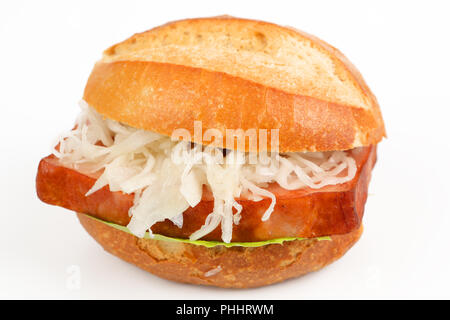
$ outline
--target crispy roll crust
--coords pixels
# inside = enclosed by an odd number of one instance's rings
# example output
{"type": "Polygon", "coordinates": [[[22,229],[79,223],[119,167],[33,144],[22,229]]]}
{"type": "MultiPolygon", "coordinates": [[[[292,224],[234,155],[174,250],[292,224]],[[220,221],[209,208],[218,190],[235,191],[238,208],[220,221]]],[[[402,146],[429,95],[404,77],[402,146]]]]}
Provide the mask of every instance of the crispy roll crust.
{"type": "Polygon", "coordinates": [[[264,286],[302,275],[322,268],[339,258],[358,240],[363,230],[362,226],[358,229],[347,234],[331,236],[331,241],[311,239],[298,241],[298,240],[252,248],[235,247],[227,248],[220,246],[209,248],[185,243],[145,239],[141,239],[100,222],[92,219],[83,214],[77,214],[82,225],[91,236],[108,252],[151,273],[163,278],[179,282],[233,288],[246,288],[264,286]]]}
{"type": "MultiPolygon", "coordinates": [[[[170,136],[175,129],[184,128],[191,133],[191,141],[207,144],[200,136],[194,136],[194,121],[201,121],[203,130],[217,129],[226,137],[226,129],[270,129],[279,129],[279,152],[344,150],[378,143],[385,134],[383,119],[376,99],[358,71],[340,52],[323,41],[300,31],[265,22],[226,17],[176,21],[134,36],[106,50],[102,60],[95,65],[84,90],[84,99],[101,114],[108,118],[139,128],[170,136]]],[[[246,144],[245,151],[252,147],[246,144]]]]}

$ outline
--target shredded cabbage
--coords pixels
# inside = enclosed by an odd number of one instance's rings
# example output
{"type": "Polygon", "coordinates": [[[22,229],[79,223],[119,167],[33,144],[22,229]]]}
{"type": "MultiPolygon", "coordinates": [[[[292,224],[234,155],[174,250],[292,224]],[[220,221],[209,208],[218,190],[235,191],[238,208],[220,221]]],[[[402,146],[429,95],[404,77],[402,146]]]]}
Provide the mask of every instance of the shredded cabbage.
{"type": "Polygon", "coordinates": [[[231,242],[233,225],[238,225],[241,218],[242,207],[235,199],[242,198],[259,201],[265,198],[272,200],[262,217],[263,222],[270,218],[276,203],[276,196],[266,188],[269,183],[278,183],[283,189],[294,190],[307,187],[317,189],[330,185],[340,184],[352,180],[356,173],[357,166],[350,152],[338,151],[275,154],[256,164],[250,164],[249,158],[250,154],[237,151],[228,151],[225,155],[223,150],[194,145],[189,142],[173,140],[169,137],[152,132],[133,128],[109,119],[104,119],[84,101],[80,101],[80,106],[82,110],[76,122],[75,128],[69,132],[61,135],[53,152],[61,164],[87,174],[101,173],[99,177],[86,195],[87,196],[106,186],[112,191],[121,191],[128,194],[135,193],[134,204],[129,211],[131,218],[128,229],[138,237],[144,237],[147,231],[151,234],[151,226],[157,222],[168,219],[181,228],[183,224],[183,212],[190,207],[194,207],[201,201],[204,185],[210,190],[214,198],[214,209],[207,217],[203,226],[190,236],[190,240],[200,239],[214,230],[220,225],[222,230],[222,239],[226,244],[231,242]]]}

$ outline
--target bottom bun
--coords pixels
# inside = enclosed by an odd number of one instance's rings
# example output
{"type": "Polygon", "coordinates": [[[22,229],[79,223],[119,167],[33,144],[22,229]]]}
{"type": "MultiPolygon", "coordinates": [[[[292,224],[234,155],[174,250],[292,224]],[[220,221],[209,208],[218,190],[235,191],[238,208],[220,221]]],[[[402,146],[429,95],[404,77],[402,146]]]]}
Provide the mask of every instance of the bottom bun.
{"type": "Polygon", "coordinates": [[[361,237],[363,227],[343,235],[332,235],[330,240],[324,240],[312,239],[287,241],[282,244],[271,244],[259,247],[230,247],[218,246],[210,248],[202,246],[178,242],[147,239],[141,239],[100,222],[82,214],[77,214],[82,225],[86,230],[105,250],[118,257],[162,278],[180,282],[234,288],[245,288],[262,286],[271,284],[318,270],[339,258],[361,237]]]}

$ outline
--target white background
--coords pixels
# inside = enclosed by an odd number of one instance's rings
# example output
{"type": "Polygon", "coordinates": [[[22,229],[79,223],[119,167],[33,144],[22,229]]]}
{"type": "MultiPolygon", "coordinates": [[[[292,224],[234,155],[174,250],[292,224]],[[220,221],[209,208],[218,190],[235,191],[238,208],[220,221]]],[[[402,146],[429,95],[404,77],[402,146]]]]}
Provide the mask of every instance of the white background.
{"type": "Polygon", "coordinates": [[[0,176],[0,298],[76,298],[217,299],[400,298],[450,298],[450,186],[449,162],[450,152],[449,113],[450,105],[450,8],[447,1],[272,1],[129,1],[106,1],[0,1],[0,176]],[[222,14],[260,19],[295,27],[316,35],[342,50],[360,70],[379,100],[385,120],[388,136],[379,147],[379,160],[374,171],[364,218],[365,231],[360,241],[340,260],[319,272],[272,286],[249,290],[227,290],[179,284],[157,278],[104,252],[84,231],[73,214],[64,209],[43,204],[36,197],[34,180],[39,159],[50,153],[50,146],[57,135],[71,127],[79,110],[77,106],[93,64],[107,47],[136,33],[175,19],[222,14]],[[79,288],[70,284],[78,269],[81,275],[79,288]]]}

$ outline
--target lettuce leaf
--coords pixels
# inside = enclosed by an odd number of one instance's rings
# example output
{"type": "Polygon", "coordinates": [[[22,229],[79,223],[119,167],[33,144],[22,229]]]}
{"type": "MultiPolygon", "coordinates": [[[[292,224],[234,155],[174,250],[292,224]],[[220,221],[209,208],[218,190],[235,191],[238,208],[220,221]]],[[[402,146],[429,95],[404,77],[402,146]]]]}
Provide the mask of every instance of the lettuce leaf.
{"type": "MultiPolygon", "coordinates": [[[[194,240],[184,239],[169,237],[157,234],[153,234],[151,237],[147,231],[144,236],[144,239],[160,240],[167,241],[171,241],[180,242],[207,247],[209,248],[217,246],[223,246],[228,248],[236,246],[245,247],[258,247],[273,244],[281,244],[286,241],[301,240],[316,239],[320,241],[325,240],[331,241],[331,238],[328,236],[313,238],[306,238],[290,237],[273,239],[264,241],[250,242],[232,242],[228,243],[217,241],[194,240]]],[[[105,221],[86,214],[90,218],[97,221],[119,230],[127,233],[132,234],[128,228],[114,223],[105,221]]]]}

